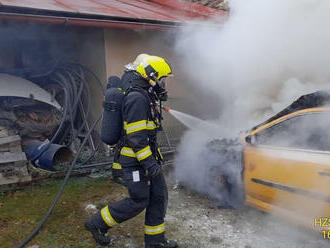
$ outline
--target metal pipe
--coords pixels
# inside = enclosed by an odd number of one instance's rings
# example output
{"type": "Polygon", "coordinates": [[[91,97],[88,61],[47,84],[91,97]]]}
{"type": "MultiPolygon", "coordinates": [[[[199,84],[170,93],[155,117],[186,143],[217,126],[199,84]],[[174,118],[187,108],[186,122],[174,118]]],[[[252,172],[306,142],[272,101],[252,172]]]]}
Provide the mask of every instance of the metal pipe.
{"type": "Polygon", "coordinates": [[[108,160],[108,162],[104,162],[100,163],[91,164],[79,166],[74,166],[73,169],[82,169],[94,167],[101,167],[109,165],[113,166],[112,165],[113,161],[109,162],[108,160]]]}

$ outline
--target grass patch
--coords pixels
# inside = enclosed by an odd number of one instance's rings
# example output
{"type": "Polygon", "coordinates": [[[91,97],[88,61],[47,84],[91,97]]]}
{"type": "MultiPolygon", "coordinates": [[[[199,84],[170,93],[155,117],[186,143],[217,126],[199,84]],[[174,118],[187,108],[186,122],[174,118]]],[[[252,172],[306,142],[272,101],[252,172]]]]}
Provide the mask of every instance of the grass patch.
{"type": "MultiPolygon", "coordinates": [[[[78,248],[89,247],[95,247],[95,244],[88,232],[84,230],[83,224],[85,219],[90,216],[85,210],[85,206],[90,203],[97,205],[99,207],[106,205],[106,199],[122,199],[126,192],[126,188],[110,182],[109,179],[101,178],[97,179],[85,178],[71,178],[68,183],[61,198],[51,216],[35,239],[30,242],[29,245],[37,244],[42,248],[72,247],[78,248]]],[[[0,241],[1,247],[14,247],[29,235],[43,217],[53,201],[62,181],[53,179],[39,184],[35,184],[27,187],[23,190],[4,194],[0,193],[0,241]]],[[[117,245],[111,247],[124,247],[122,239],[132,239],[134,243],[141,244],[135,247],[141,247],[143,238],[143,216],[141,215],[136,218],[114,228],[111,232],[118,240],[117,245]]]]}

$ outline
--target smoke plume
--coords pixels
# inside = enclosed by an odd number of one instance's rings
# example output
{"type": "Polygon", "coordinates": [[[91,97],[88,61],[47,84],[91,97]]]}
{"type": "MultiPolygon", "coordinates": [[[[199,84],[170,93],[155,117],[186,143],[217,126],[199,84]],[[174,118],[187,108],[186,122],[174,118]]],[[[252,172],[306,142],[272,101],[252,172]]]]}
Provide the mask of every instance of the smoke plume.
{"type": "MultiPolygon", "coordinates": [[[[221,25],[210,24],[185,27],[179,36],[176,47],[178,53],[182,55],[187,75],[191,75],[190,81],[193,87],[200,87],[202,91],[216,92],[223,103],[218,107],[221,114],[220,122],[224,125],[234,126],[240,129],[248,127],[252,125],[286,106],[299,96],[327,86],[330,76],[330,26],[329,18],[330,2],[326,0],[279,0],[275,1],[267,0],[231,0],[229,18],[221,25]]],[[[208,104],[206,98],[204,104],[208,104]]]]}
{"type": "MultiPolygon", "coordinates": [[[[267,0],[231,0],[229,16],[225,22],[205,23],[184,27],[177,38],[176,51],[180,56],[186,74],[190,76],[189,81],[191,88],[197,88],[205,94],[210,93],[216,93],[221,103],[217,108],[220,117],[216,124],[220,127],[214,130],[192,130],[187,132],[182,140],[176,162],[176,168],[175,172],[178,179],[188,185],[202,192],[208,191],[204,176],[207,164],[205,159],[208,155],[204,148],[209,141],[215,138],[226,137],[238,137],[240,132],[248,129],[289,105],[300,96],[318,90],[329,88],[330,76],[330,0],[279,0],[275,1],[267,0]]],[[[206,97],[201,104],[208,105],[208,101],[206,97]]]]}

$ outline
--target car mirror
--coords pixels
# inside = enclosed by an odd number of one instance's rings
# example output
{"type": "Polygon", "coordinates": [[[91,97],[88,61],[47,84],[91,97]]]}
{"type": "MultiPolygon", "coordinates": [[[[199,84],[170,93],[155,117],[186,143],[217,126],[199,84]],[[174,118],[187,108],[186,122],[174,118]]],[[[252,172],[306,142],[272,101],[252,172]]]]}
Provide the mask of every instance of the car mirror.
{"type": "Polygon", "coordinates": [[[248,135],[247,137],[246,135],[245,141],[248,143],[253,145],[256,144],[256,136],[254,135],[248,135]]]}

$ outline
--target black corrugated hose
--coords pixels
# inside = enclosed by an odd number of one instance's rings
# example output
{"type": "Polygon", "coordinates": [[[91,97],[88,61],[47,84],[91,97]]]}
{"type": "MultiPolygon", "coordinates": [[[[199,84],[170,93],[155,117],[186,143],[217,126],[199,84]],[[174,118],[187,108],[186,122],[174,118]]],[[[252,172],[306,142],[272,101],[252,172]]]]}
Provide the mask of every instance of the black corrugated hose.
{"type": "MultiPolygon", "coordinates": [[[[41,156],[43,152],[47,150],[52,143],[63,144],[70,146],[76,139],[79,133],[81,133],[86,125],[88,117],[90,113],[90,90],[84,74],[89,73],[97,82],[103,92],[104,92],[104,88],[101,82],[94,72],[85,66],[77,63],[64,63],[53,66],[51,70],[46,70],[48,73],[38,74],[28,74],[27,77],[39,82],[41,84],[45,81],[54,83],[60,86],[64,93],[63,113],[60,124],[58,128],[48,144],[41,149],[30,161],[34,161],[41,156]],[[80,104],[84,103],[86,111],[85,115],[81,114],[80,117],[82,121],[79,126],[76,126],[80,104]],[[67,130],[66,121],[70,122],[70,128],[67,130]]],[[[83,164],[87,162],[95,155],[99,145],[93,150],[90,157],[81,164],[83,164]]]]}

